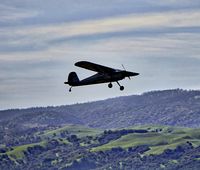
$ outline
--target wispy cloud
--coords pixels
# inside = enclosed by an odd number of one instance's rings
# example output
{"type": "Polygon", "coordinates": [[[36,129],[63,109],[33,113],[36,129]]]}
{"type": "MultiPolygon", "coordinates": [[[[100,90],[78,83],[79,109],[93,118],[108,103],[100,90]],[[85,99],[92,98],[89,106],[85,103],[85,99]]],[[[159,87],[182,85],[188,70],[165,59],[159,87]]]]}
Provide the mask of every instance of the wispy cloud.
{"type": "MultiPolygon", "coordinates": [[[[0,52],[31,51],[35,51],[54,47],[53,41],[54,42],[65,39],[68,41],[68,38],[87,36],[103,34],[110,34],[116,32],[125,32],[130,31],[134,32],[134,30],[144,29],[145,34],[145,30],[170,28],[187,27],[200,27],[200,11],[196,10],[195,11],[188,11],[166,12],[157,13],[134,15],[129,15],[107,18],[103,19],[83,21],[79,22],[65,23],[59,25],[37,26],[32,26],[24,27],[20,28],[0,29],[0,37],[5,37],[7,40],[0,43],[0,52]]],[[[61,41],[60,43],[65,43],[65,41],[61,41]]]]}
{"type": "Polygon", "coordinates": [[[199,48],[200,44],[199,40],[200,38],[200,34],[186,33],[178,33],[174,34],[170,34],[158,35],[151,36],[129,37],[124,37],[107,39],[106,41],[102,40],[95,44],[90,44],[90,50],[99,51],[113,52],[122,54],[127,52],[127,51],[135,56],[140,56],[159,57],[157,56],[163,57],[176,56],[182,58],[180,57],[186,56],[190,58],[192,57],[200,59],[200,50],[199,48]]]}
{"type": "Polygon", "coordinates": [[[37,11],[32,11],[24,9],[22,9],[11,6],[0,4],[0,23],[6,23],[15,22],[19,22],[24,19],[35,17],[40,13],[37,11]]]}
{"type": "MultiPolygon", "coordinates": [[[[111,90],[102,85],[91,88],[77,88],[70,96],[65,93],[66,89],[62,82],[67,78],[67,73],[71,71],[77,71],[81,79],[93,73],[82,71],[72,65],[79,60],[87,60],[118,68],[123,63],[128,70],[137,71],[142,75],[137,77],[137,81],[129,81],[123,94],[128,95],[133,93],[134,86],[134,94],[153,89],[174,88],[188,88],[197,87],[200,83],[198,78],[200,58],[200,19],[199,0],[184,0],[180,1],[176,0],[163,1],[153,0],[137,0],[133,1],[127,0],[96,0],[98,1],[88,0],[83,1],[65,0],[52,1],[50,0],[36,0],[32,1],[20,0],[5,0],[0,6],[0,73],[0,108],[26,106],[56,104],[62,104],[93,100],[109,97],[113,97],[113,90],[115,95],[122,95],[118,88],[111,90]],[[95,96],[87,96],[93,89],[95,92],[95,96]]],[[[126,86],[126,80],[122,82],[126,86]]]]}
{"type": "Polygon", "coordinates": [[[178,0],[171,0],[165,1],[151,0],[151,4],[152,3],[155,5],[160,5],[174,7],[174,6],[176,7],[178,6],[179,8],[184,6],[187,7],[194,7],[200,4],[200,2],[197,0],[180,0],[182,1],[178,0]]]}
{"type": "Polygon", "coordinates": [[[141,15],[131,15],[121,16],[110,18],[96,20],[92,20],[79,22],[62,24],[58,25],[52,25],[32,27],[28,27],[23,29],[19,29],[13,32],[19,35],[31,35],[31,34],[39,36],[41,35],[46,36],[49,34],[53,37],[67,36],[69,37],[71,36],[84,35],[102,33],[108,32],[125,31],[127,30],[147,27],[145,28],[160,27],[167,27],[172,26],[170,27],[191,26],[200,26],[200,20],[198,20],[200,17],[200,11],[196,10],[197,11],[182,11],[172,12],[156,13],[141,15]]]}

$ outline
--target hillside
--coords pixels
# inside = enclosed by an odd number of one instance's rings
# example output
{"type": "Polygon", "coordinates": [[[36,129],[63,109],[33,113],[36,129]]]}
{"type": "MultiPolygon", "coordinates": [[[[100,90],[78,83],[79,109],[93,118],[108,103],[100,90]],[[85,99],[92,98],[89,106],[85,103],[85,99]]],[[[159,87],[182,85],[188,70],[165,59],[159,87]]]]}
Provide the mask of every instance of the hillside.
{"type": "Polygon", "coordinates": [[[8,122],[9,126],[30,126],[34,127],[43,126],[55,126],[67,124],[73,124],[84,125],[90,127],[94,127],[104,129],[128,127],[128,126],[150,124],[157,124],[174,126],[195,127],[200,127],[200,91],[189,91],[177,89],[175,90],[171,90],[157,91],[145,93],[141,95],[136,95],[121,97],[94,102],[89,103],[43,108],[17,109],[2,111],[0,111],[0,123],[3,124],[8,122]]]}
{"type": "Polygon", "coordinates": [[[0,169],[50,169],[81,170],[96,169],[100,170],[107,169],[179,169],[199,169],[200,163],[200,91],[189,91],[177,89],[173,90],[157,91],[145,93],[141,95],[134,95],[81,104],[52,107],[21,109],[16,109],[0,111],[0,169]]]}
{"type": "Polygon", "coordinates": [[[178,128],[162,126],[146,126],[112,130],[107,130],[103,131],[95,129],[72,125],[68,125],[54,130],[45,130],[38,133],[31,134],[39,139],[37,142],[26,144],[19,144],[16,146],[1,146],[0,153],[0,169],[4,170],[5,169],[50,169],[81,170],[98,169],[96,170],[105,169],[182,169],[198,169],[200,165],[200,129],[182,128],[178,128]]]}

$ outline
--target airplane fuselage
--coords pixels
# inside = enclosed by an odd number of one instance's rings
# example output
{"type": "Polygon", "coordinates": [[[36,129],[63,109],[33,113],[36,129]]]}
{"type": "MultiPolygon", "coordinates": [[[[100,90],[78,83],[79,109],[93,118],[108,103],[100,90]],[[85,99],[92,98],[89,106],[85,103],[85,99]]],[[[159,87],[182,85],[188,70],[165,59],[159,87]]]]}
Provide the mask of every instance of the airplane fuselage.
{"type": "Polygon", "coordinates": [[[111,75],[97,73],[97,74],[94,75],[88,78],[82,80],[76,85],[78,86],[85,85],[98,84],[102,83],[113,82],[121,80],[125,78],[121,73],[116,73],[111,76],[111,75]]]}
{"type": "Polygon", "coordinates": [[[104,83],[115,82],[123,79],[127,77],[134,76],[138,75],[138,74],[130,72],[118,70],[117,71],[111,74],[108,74],[98,73],[94,75],[82,80],[78,82],[74,82],[74,83],[68,85],[75,86],[79,86],[88,85],[104,83]]]}

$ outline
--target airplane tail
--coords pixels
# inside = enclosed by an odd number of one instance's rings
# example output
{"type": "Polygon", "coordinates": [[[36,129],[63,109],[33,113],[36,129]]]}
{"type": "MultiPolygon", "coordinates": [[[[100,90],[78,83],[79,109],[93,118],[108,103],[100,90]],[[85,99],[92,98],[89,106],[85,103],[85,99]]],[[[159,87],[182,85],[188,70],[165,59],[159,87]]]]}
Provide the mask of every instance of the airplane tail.
{"type": "Polygon", "coordinates": [[[78,83],[79,83],[80,80],[79,79],[76,73],[77,72],[71,72],[70,74],[69,72],[68,81],[68,82],[64,84],[75,85],[78,83]]]}

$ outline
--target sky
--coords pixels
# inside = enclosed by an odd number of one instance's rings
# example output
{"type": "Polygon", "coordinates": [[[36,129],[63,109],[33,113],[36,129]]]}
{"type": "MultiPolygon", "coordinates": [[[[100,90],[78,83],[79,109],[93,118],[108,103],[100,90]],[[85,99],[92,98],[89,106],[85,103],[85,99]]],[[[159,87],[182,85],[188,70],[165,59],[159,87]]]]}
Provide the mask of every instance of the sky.
{"type": "Polygon", "coordinates": [[[0,0],[0,110],[4,109],[62,105],[100,100],[120,96],[139,94],[147,91],[179,88],[186,89],[200,89],[200,0],[136,0],[132,1],[128,0],[42,0],[0,0]],[[106,84],[73,88],[71,93],[67,92],[70,88],[62,83],[67,80],[69,72],[76,71],[80,79],[82,79],[96,73],[73,66],[75,62],[83,60],[89,61],[108,66],[113,68],[122,69],[122,64],[130,71],[139,72],[140,75],[131,79],[126,79],[120,82],[125,87],[125,91],[120,91],[117,84],[113,83],[114,87],[110,90],[106,84]]]}

